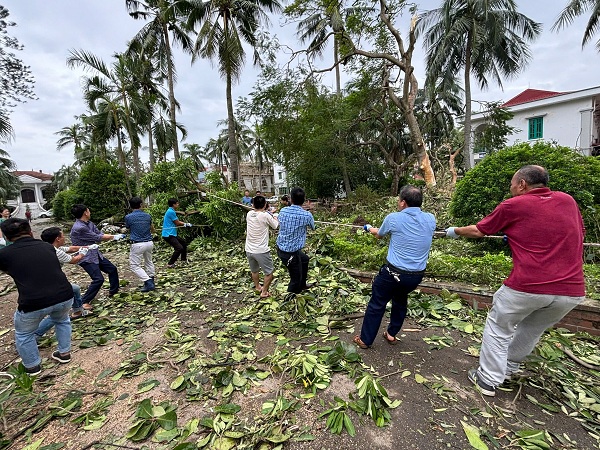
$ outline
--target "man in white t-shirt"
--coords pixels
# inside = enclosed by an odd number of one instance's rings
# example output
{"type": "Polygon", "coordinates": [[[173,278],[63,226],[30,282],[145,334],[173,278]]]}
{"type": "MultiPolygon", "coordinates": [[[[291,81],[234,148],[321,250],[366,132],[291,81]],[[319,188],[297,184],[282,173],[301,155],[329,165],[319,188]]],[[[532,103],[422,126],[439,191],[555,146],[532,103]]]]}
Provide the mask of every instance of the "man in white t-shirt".
{"type": "Polygon", "coordinates": [[[252,280],[254,284],[256,291],[260,293],[260,298],[266,298],[270,296],[268,289],[273,279],[273,263],[270,252],[269,243],[269,228],[276,229],[279,225],[278,220],[267,210],[269,206],[264,196],[258,195],[253,198],[253,210],[249,211],[246,217],[247,227],[245,249],[250,267],[252,280]],[[260,268],[264,273],[264,279],[262,287],[260,284],[260,268]]]}

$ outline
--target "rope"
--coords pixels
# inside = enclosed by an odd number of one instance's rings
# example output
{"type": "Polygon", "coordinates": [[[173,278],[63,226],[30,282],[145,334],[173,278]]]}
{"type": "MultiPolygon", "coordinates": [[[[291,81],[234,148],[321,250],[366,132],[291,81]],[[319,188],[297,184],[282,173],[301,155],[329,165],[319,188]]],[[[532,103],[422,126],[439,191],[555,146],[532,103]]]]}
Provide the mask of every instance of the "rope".
{"type": "MultiPolygon", "coordinates": [[[[315,223],[318,223],[326,225],[340,226],[361,229],[364,227],[361,225],[356,225],[340,223],[333,222],[319,221],[315,220],[315,223]]],[[[235,205],[248,209],[252,208],[247,205],[217,196],[217,195],[207,192],[204,193],[210,196],[235,205]]],[[[600,243],[583,243],[583,247],[596,247],[600,248],[600,243]]],[[[497,239],[503,239],[505,236],[493,235],[487,235],[482,238],[497,239]]],[[[445,231],[436,231],[434,234],[435,237],[445,237],[446,234],[445,231]]]]}

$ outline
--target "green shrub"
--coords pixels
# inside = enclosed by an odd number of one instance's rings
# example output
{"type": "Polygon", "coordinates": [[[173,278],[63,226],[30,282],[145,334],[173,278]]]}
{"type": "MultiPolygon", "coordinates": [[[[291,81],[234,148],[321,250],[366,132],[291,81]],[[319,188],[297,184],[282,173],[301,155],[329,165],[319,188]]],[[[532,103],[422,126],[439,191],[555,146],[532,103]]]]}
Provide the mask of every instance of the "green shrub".
{"type": "Polygon", "coordinates": [[[68,189],[70,190],[61,191],[56,194],[53,200],[53,214],[55,219],[58,220],[69,221],[73,219],[71,212],[71,209],[74,204],[81,203],[82,200],[75,189],[68,189]]]}
{"type": "Polygon", "coordinates": [[[517,144],[487,156],[458,183],[450,205],[450,212],[456,220],[454,225],[466,225],[476,223],[492,211],[503,200],[509,197],[509,187],[512,176],[522,165],[533,164],[542,165],[549,171],[550,177],[549,188],[565,192],[575,198],[583,215],[587,231],[587,240],[597,242],[600,237],[599,217],[600,199],[600,162],[597,158],[582,156],[569,148],[543,142],[538,142],[531,146],[527,143],[517,144]]]}
{"type": "Polygon", "coordinates": [[[96,160],[87,164],[82,168],[79,179],[69,191],[73,191],[72,197],[66,196],[69,201],[63,205],[67,213],[65,218],[72,218],[70,211],[71,206],[75,203],[83,203],[90,208],[92,215],[92,220],[96,223],[113,216],[124,216],[128,203],[129,196],[133,194],[129,192],[124,171],[104,161],[96,160]]]}

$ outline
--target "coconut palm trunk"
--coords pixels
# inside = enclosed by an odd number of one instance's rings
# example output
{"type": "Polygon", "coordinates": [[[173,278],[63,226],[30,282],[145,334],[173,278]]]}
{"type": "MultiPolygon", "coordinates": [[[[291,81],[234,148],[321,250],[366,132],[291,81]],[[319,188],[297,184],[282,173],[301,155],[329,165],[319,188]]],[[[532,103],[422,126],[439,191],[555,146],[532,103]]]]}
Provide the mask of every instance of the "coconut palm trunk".
{"type": "MultiPolygon", "coordinates": [[[[174,82],[172,54],[169,39],[167,23],[162,23],[165,45],[167,49],[166,59],[167,57],[167,75],[169,95],[169,116],[172,128],[176,132],[177,128],[176,115],[176,103],[174,91],[174,82]]],[[[176,137],[173,141],[174,160],[178,160],[180,157],[178,144],[178,140],[176,137]]]]}

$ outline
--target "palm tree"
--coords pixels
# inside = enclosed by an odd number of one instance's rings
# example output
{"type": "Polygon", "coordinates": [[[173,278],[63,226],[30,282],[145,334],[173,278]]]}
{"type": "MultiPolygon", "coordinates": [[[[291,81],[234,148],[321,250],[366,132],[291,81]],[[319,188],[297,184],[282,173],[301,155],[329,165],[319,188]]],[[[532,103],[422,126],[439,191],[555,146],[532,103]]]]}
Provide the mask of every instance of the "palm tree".
{"type": "Polygon", "coordinates": [[[182,158],[188,158],[192,160],[197,171],[199,172],[205,169],[202,160],[203,156],[204,158],[205,153],[201,145],[195,143],[189,144],[187,143],[183,145],[185,149],[181,153],[182,158]]]}
{"type": "MultiPolygon", "coordinates": [[[[174,93],[174,87],[176,75],[171,44],[171,39],[184,50],[191,49],[192,41],[181,21],[189,7],[189,2],[185,0],[126,0],[126,5],[131,17],[144,20],[151,18],[130,42],[143,48],[152,47],[156,49],[156,63],[166,71],[169,96],[169,114],[172,130],[177,130],[176,111],[177,106],[174,93]]],[[[179,159],[178,139],[176,138],[171,141],[175,159],[179,159]]]]}
{"type": "Polygon", "coordinates": [[[216,139],[211,138],[205,146],[206,155],[205,155],[209,162],[218,167],[222,178],[227,184],[227,180],[223,174],[223,166],[228,165],[229,162],[228,157],[228,141],[226,135],[221,135],[216,139]]]}
{"type": "Polygon", "coordinates": [[[257,32],[260,25],[269,23],[267,12],[278,12],[282,9],[278,0],[190,0],[193,6],[188,19],[188,26],[192,29],[199,25],[199,30],[193,49],[192,63],[199,57],[216,60],[221,77],[225,78],[226,84],[226,95],[228,118],[228,150],[233,181],[237,181],[239,174],[239,164],[235,130],[235,122],[232,95],[232,85],[239,80],[245,60],[245,53],[242,40],[254,48],[254,63],[257,64],[260,60],[257,48],[257,32]]]}
{"type": "Polygon", "coordinates": [[[79,177],[79,172],[78,168],[74,165],[63,165],[58,171],[54,173],[53,182],[56,186],[59,191],[67,190],[71,186],[72,186],[79,177]]]}
{"type": "Polygon", "coordinates": [[[512,77],[522,70],[531,57],[527,42],[535,39],[541,31],[541,25],[518,12],[514,0],[444,0],[441,7],[424,13],[419,21],[417,31],[425,31],[424,46],[426,50],[428,78],[436,80],[443,74],[455,74],[464,70],[465,110],[464,119],[464,154],[469,156],[469,167],[473,165],[471,149],[471,74],[483,90],[488,87],[488,76],[502,87],[502,77],[512,77]]]}
{"type": "MultiPolygon", "coordinates": [[[[591,13],[583,35],[582,46],[583,47],[587,44],[598,29],[600,25],[600,0],[571,0],[566,7],[565,7],[552,27],[552,30],[559,30],[571,24],[575,18],[583,15],[586,10],[591,10],[591,13]]],[[[596,43],[597,50],[600,51],[600,38],[596,43]]]]}

